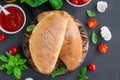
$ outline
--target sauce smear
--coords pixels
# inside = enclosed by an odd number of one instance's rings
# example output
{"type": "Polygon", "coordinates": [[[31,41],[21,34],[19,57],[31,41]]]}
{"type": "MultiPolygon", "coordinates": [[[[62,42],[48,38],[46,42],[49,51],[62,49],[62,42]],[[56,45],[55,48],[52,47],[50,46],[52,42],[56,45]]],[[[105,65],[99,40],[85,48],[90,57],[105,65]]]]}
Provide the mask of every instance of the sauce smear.
{"type": "Polygon", "coordinates": [[[24,16],[21,10],[13,6],[9,7],[6,8],[6,10],[11,13],[7,15],[5,15],[2,11],[0,14],[0,25],[3,29],[7,31],[12,32],[16,31],[20,29],[24,23],[24,16]]]}

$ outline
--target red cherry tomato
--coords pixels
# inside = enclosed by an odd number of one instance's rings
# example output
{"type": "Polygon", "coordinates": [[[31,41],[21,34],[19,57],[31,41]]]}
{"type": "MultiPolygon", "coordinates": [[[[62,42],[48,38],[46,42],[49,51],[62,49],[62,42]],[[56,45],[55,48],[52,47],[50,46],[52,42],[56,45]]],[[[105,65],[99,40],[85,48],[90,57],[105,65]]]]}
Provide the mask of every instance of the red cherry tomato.
{"type": "Polygon", "coordinates": [[[6,35],[4,34],[0,34],[0,41],[4,41],[6,39],[6,35]]]}
{"type": "Polygon", "coordinates": [[[18,51],[18,48],[14,46],[9,49],[9,53],[13,55],[16,55],[18,51]]]}
{"type": "Polygon", "coordinates": [[[96,65],[92,63],[88,65],[88,69],[91,71],[95,71],[96,69],[96,65]]]}
{"type": "Polygon", "coordinates": [[[104,43],[100,44],[98,47],[98,51],[102,54],[103,54],[108,52],[108,45],[104,43]]]}
{"type": "Polygon", "coordinates": [[[97,27],[98,23],[97,20],[96,20],[93,18],[92,18],[88,20],[88,27],[93,29],[97,27]]]}
{"type": "Polygon", "coordinates": [[[77,0],[72,0],[70,1],[74,4],[79,5],[79,1],[77,0]]]}
{"type": "Polygon", "coordinates": [[[83,0],[83,2],[84,4],[88,2],[90,0],[83,0]]]}

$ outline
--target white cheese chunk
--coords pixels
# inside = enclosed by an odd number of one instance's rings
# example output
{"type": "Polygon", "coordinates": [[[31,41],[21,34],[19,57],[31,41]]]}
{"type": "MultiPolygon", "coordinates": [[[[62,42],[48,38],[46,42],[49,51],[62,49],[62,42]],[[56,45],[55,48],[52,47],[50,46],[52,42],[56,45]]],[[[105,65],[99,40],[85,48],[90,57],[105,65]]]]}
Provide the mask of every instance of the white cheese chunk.
{"type": "Polygon", "coordinates": [[[105,41],[107,41],[111,40],[112,36],[112,35],[109,29],[107,28],[109,27],[104,26],[102,27],[101,28],[101,33],[102,39],[103,37],[105,41]]]}
{"type": "Polygon", "coordinates": [[[98,1],[97,4],[97,10],[101,13],[105,12],[108,6],[107,2],[103,1],[98,1]]]}
{"type": "Polygon", "coordinates": [[[27,78],[24,80],[33,80],[33,78],[27,78]]]}

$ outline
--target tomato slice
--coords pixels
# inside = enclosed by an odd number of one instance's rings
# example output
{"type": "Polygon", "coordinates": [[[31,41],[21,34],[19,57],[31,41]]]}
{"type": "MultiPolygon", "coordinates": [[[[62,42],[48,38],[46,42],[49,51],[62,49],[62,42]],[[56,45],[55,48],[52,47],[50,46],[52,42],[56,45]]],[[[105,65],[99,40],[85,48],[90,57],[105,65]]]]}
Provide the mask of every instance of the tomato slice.
{"type": "Polygon", "coordinates": [[[90,20],[89,18],[87,25],[88,23],[88,27],[93,29],[97,27],[98,23],[96,19],[92,18],[90,20]]]}

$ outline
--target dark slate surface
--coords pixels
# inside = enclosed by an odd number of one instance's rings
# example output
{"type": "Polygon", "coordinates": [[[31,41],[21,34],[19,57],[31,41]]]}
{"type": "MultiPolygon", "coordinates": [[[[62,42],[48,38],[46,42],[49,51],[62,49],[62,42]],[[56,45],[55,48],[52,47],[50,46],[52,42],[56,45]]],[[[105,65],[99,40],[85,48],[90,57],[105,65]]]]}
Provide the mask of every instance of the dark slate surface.
{"type": "MultiPolygon", "coordinates": [[[[99,41],[97,45],[93,45],[90,40],[90,42],[89,51],[86,59],[82,65],[76,70],[70,73],[63,76],[59,77],[53,79],[47,76],[40,74],[37,72],[28,64],[29,68],[29,70],[22,73],[22,77],[21,80],[23,80],[27,77],[31,77],[35,80],[77,80],[77,75],[80,71],[83,66],[85,66],[90,63],[95,63],[97,67],[97,71],[93,72],[88,71],[87,74],[89,78],[89,80],[120,80],[120,42],[120,36],[119,38],[120,32],[120,0],[105,0],[103,1],[107,1],[109,6],[106,12],[102,14],[98,13],[96,9],[96,4],[98,0],[92,0],[92,2],[88,5],[84,7],[80,8],[73,7],[69,5],[66,1],[64,1],[65,3],[62,9],[67,11],[71,14],[77,18],[84,24],[90,39],[90,35],[92,31],[94,31],[98,32],[98,36],[99,35],[99,31],[101,27],[101,26],[105,25],[108,26],[112,33],[113,37],[111,41],[107,42],[106,42],[100,37],[99,37],[99,41]],[[85,13],[87,9],[91,9],[95,11],[97,14],[97,16],[95,18],[98,20],[99,24],[98,28],[92,30],[87,27],[86,23],[89,18],[89,17],[86,16],[86,13],[85,13]],[[109,46],[109,52],[106,54],[102,55],[97,52],[97,46],[101,43],[107,43],[109,46]]],[[[32,20],[36,20],[36,16],[40,13],[44,11],[53,10],[48,3],[46,3],[43,5],[36,8],[31,8],[27,5],[25,4],[21,4],[18,2],[14,3],[17,4],[21,6],[25,11],[27,16],[27,20],[26,25],[22,31],[18,33],[13,35],[8,35],[7,33],[7,37],[6,41],[2,42],[0,42],[0,53],[3,53],[7,51],[12,46],[18,46],[19,48],[19,52],[24,56],[22,48],[22,42],[24,34],[25,29],[27,25],[29,25],[32,20]]],[[[0,71],[0,80],[17,80],[15,77],[6,75],[6,71],[0,71]]],[[[4,0],[0,0],[0,4],[4,5],[5,3],[2,1],[4,0]]],[[[0,33],[3,33],[1,30],[0,33]]]]}

